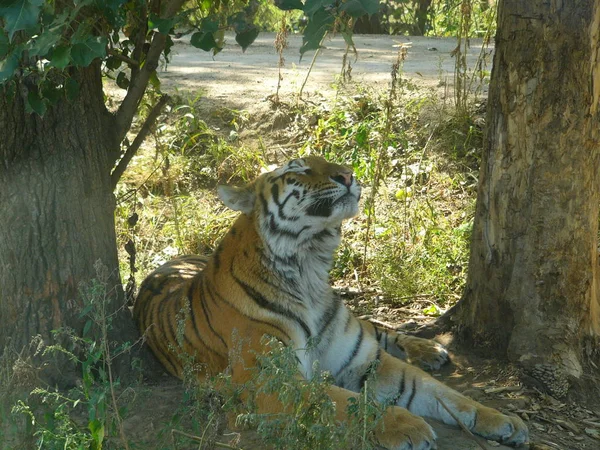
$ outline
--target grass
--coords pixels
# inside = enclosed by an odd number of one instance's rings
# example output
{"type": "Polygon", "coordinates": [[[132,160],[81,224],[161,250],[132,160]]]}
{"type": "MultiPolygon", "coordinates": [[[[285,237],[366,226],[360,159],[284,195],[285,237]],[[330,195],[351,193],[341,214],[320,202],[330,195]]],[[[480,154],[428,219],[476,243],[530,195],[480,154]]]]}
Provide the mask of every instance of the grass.
{"type": "MultiPolygon", "coordinates": [[[[429,315],[437,315],[453,304],[460,293],[464,282],[482,136],[480,125],[482,118],[473,110],[454,115],[451,107],[438,101],[431,93],[419,91],[399,75],[395,93],[363,90],[351,96],[339,96],[334,104],[279,106],[291,118],[285,130],[278,130],[291,142],[304,142],[296,151],[286,156],[317,154],[352,166],[364,190],[363,210],[359,217],[344,225],[344,238],[332,275],[332,283],[380,292],[384,301],[395,305],[421,299],[429,315]],[[382,176],[376,181],[378,170],[382,176]]],[[[154,136],[155,146],[147,149],[134,158],[118,191],[117,217],[120,248],[130,239],[135,243],[138,271],[135,275],[138,282],[150,271],[174,256],[187,253],[210,254],[237,214],[223,207],[215,195],[215,186],[221,183],[242,184],[251,180],[274,161],[287,159],[266,150],[262,139],[229,140],[230,133],[265,125],[251,122],[244,113],[225,110],[206,117],[197,100],[180,98],[154,136]],[[126,224],[134,213],[139,217],[133,228],[126,224]]],[[[129,273],[126,256],[123,251],[122,274],[129,273]]]]}

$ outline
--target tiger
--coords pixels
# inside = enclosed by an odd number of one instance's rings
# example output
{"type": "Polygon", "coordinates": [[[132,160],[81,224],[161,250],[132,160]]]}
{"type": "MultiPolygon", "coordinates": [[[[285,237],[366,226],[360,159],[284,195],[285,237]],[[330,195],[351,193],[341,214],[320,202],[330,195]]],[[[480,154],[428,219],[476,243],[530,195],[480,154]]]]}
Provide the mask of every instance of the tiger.
{"type": "MultiPolygon", "coordinates": [[[[335,419],[341,422],[347,420],[347,409],[373,371],[373,390],[378,401],[388,405],[374,437],[380,447],[397,450],[426,450],[436,448],[436,434],[424,418],[432,418],[447,424],[463,426],[479,436],[513,446],[528,443],[528,429],[519,417],[504,414],[470,399],[437,380],[422,369],[437,369],[449,359],[446,349],[435,341],[394,332],[355,317],[330,285],[329,276],[336,250],[341,242],[341,224],[358,213],[361,190],[352,169],[317,156],[295,158],[242,187],[224,185],[217,188],[218,196],[228,208],[241,212],[210,257],[194,256],[177,257],[152,272],[142,283],[134,307],[134,315],[152,351],[171,374],[181,378],[184,370],[182,359],[173,349],[178,348],[200,365],[204,377],[228,371],[234,384],[244,385],[259,362],[258,357],[266,352],[264,336],[269,336],[294,349],[298,364],[298,376],[309,380],[316,369],[328,372],[333,381],[327,392],[335,404],[335,419]],[[235,335],[243,337],[234,359],[235,335]]],[[[257,392],[255,402],[259,413],[277,413],[286,410],[274,395],[257,392]]]]}

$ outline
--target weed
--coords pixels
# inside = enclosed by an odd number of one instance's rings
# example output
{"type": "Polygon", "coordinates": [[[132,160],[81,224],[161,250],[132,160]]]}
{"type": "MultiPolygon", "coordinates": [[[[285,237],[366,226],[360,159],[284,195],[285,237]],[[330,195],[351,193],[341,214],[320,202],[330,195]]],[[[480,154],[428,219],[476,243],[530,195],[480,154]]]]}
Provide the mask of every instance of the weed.
{"type": "Polygon", "coordinates": [[[44,357],[52,355],[61,355],[71,364],[81,370],[81,377],[77,385],[66,392],[47,386],[34,388],[26,399],[19,399],[12,409],[12,413],[24,417],[39,449],[77,449],[88,448],[93,450],[105,448],[110,448],[109,436],[118,435],[118,448],[129,449],[129,444],[122,425],[122,416],[126,411],[120,404],[116,392],[120,387],[120,381],[114,377],[112,366],[115,359],[130,349],[130,343],[124,343],[116,347],[110,341],[108,335],[112,325],[112,316],[108,314],[106,308],[109,301],[110,289],[107,284],[109,278],[106,267],[97,262],[96,268],[98,279],[94,280],[88,285],[82,285],[80,291],[84,305],[80,316],[87,319],[81,336],[76,335],[72,329],[61,329],[53,331],[57,342],[68,342],[71,348],[59,344],[47,345],[41,343],[37,350],[44,357]]]}
{"type": "MultiPolygon", "coordinates": [[[[332,384],[331,374],[321,371],[317,361],[313,367],[314,376],[308,380],[302,379],[298,374],[296,351],[304,351],[285,346],[276,340],[265,338],[263,343],[268,351],[257,356],[257,368],[254,376],[244,388],[256,394],[275,396],[285,407],[282,412],[268,414],[252,412],[238,415],[237,425],[250,425],[256,428],[264,443],[273,447],[294,450],[350,448],[365,450],[375,448],[372,439],[374,430],[378,425],[385,407],[375,402],[372,393],[368,387],[348,405],[349,420],[341,426],[335,418],[335,405],[328,394],[328,389],[332,384]]],[[[370,379],[365,385],[371,386],[370,379]]]]}

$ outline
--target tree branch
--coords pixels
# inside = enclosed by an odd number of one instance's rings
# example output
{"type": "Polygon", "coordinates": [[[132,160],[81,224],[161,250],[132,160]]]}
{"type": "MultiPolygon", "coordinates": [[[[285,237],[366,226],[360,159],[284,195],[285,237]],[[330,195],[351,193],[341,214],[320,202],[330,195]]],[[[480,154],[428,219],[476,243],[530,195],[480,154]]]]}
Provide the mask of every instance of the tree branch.
{"type": "MultiPolygon", "coordinates": [[[[157,69],[160,56],[164,50],[166,43],[167,35],[155,31],[143,65],[131,81],[128,91],[115,116],[117,137],[121,140],[123,140],[131,125],[133,118],[137,111],[140,102],[144,94],[151,75],[157,69]]],[[[171,18],[179,11],[186,0],[173,0],[169,2],[163,2],[162,18],[171,18]]]]}
{"type": "Polygon", "coordinates": [[[139,67],[139,63],[138,61],[128,57],[124,55],[113,49],[112,49],[108,51],[110,55],[126,63],[134,68],[135,67],[139,67]]]}
{"type": "Polygon", "coordinates": [[[154,105],[142,127],[132,143],[128,148],[111,175],[111,180],[112,188],[114,189],[131,160],[145,139],[165,104],[171,99],[168,95],[162,95],[158,102],[154,105]]]}

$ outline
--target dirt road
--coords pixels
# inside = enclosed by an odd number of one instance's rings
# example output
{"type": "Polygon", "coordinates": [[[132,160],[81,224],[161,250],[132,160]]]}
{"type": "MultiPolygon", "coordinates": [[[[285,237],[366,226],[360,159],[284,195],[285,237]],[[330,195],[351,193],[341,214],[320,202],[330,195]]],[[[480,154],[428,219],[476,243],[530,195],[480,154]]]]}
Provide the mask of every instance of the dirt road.
{"type": "MultiPolygon", "coordinates": [[[[174,56],[166,69],[159,74],[166,88],[202,92],[212,101],[222,101],[236,108],[251,110],[256,103],[275,93],[278,79],[278,56],[274,47],[275,33],[262,33],[244,54],[235,42],[233,34],[226,35],[227,44],[222,52],[213,57],[211,53],[204,52],[189,45],[189,38],[178,39],[173,49],[174,56]]],[[[357,35],[354,39],[358,53],[356,61],[352,60],[352,76],[354,81],[366,86],[377,86],[384,87],[389,83],[392,64],[396,61],[399,45],[407,46],[408,53],[403,65],[403,74],[421,86],[431,87],[442,91],[453,84],[453,75],[455,60],[451,55],[457,44],[455,39],[396,36],[357,35]]],[[[342,68],[342,61],[346,48],[343,38],[339,36],[325,41],[326,48],[321,51],[304,90],[309,94],[317,92],[326,96],[334,92],[332,85],[342,68]]],[[[300,61],[299,51],[302,41],[301,36],[293,35],[289,37],[289,47],[284,51],[285,62],[281,92],[285,96],[298,91],[307,74],[314,52],[307,52],[300,61]]],[[[473,67],[481,51],[481,40],[473,40],[467,56],[469,65],[473,67]]]]}

